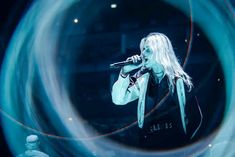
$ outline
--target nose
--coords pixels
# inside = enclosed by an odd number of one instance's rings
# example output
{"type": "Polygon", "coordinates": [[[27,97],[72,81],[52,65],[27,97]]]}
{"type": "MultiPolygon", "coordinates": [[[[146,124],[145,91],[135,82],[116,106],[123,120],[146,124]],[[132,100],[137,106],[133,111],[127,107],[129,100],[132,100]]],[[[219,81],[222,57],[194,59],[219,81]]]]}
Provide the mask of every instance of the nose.
{"type": "Polygon", "coordinates": [[[142,55],[145,56],[149,53],[145,50],[143,52],[142,50],[142,55]]]}
{"type": "Polygon", "coordinates": [[[148,55],[148,51],[146,50],[145,49],[142,53],[144,57],[147,55],[148,55]]]}
{"type": "Polygon", "coordinates": [[[143,61],[146,57],[144,54],[141,54],[140,56],[143,61]]]}

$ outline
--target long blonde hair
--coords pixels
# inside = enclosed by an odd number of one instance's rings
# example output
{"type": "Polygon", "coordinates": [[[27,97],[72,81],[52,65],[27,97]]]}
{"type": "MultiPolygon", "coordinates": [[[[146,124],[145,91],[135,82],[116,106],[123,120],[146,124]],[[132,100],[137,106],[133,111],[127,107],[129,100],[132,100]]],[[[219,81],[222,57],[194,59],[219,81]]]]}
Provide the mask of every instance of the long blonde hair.
{"type": "Polygon", "coordinates": [[[177,58],[174,51],[171,43],[167,36],[161,33],[150,33],[147,37],[143,38],[140,43],[140,49],[142,53],[143,51],[143,49],[146,42],[148,42],[148,44],[153,52],[155,56],[156,62],[162,65],[165,71],[165,73],[168,78],[168,81],[169,89],[173,94],[174,90],[175,78],[181,78],[188,88],[188,91],[191,91],[193,84],[191,80],[191,77],[184,71],[177,58]]]}

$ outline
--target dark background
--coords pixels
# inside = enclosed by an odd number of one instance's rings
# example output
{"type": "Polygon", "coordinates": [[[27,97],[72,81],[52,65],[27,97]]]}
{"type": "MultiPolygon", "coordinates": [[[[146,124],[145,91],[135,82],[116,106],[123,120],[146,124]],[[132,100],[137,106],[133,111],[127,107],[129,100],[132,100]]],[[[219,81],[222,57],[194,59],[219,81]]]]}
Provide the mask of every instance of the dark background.
{"type": "MultiPolygon", "coordinates": [[[[77,11],[84,1],[79,2],[70,8],[65,16],[64,23],[58,23],[58,25],[62,25],[63,29],[61,33],[61,38],[67,38],[67,45],[73,47],[65,52],[71,54],[65,58],[72,63],[68,76],[71,78],[69,85],[71,100],[76,104],[81,104],[76,106],[77,109],[86,120],[97,130],[102,134],[108,133],[123,127],[131,123],[136,120],[136,101],[124,107],[115,106],[111,101],[110,92],[112,85],[117,78],[118,74],[118,70],[110,70],[107,66],[111,63],[123,60],[127,57],[139,53],[139,42],[141,38],[154,31],[161,32],[167,35],[172,42],[175,52],[181,63],[183,63],[185,55],[188,49],[188,45],[190,38],[190,31],[193,26],[192,43],[192,48],[188,63],[186,67],[186,71],[193,79],[194,87],[193,91],[189,94],[189,102],[195,103],[194,96],[197,96],[204,115],[204,120],[200,129],[194,140],[190,141],[183,141],[175,139],[172,145],[162,142],[162,147],[159,143],[146,139],[140,139],[136,137],[138,133],[134,133],[133,128],[109,137],[110,138],[125,145],[141,148],[150,149],[156,148],[165,149],[177,148],[177,146],[186,145],[206,137],[215,131],[222,120],[225,102],[225,98],[224,81],[221,67],[215,52],[209,41],[201,30],[195,23],[191,23],[190,18],[186,16],[178,10],[160,1],[148,0],[143,1],[137,0],[134,5],[132,0],[115,0],[115,2],[108,1],[100,2],[102,7],[98,13],[88,10],[89,14],[93,19],[91,20],[75,16],[77,11]],[[116,2],[117,8],[111,9],[109,5],[116,2]],[[78,25],[72,21],[76,17],[79,19],[78,25]],[[149,143],[144,146],[139,144],[142,141],[149,143]],[[81,53],[77,54],[78,49],[81,53]],[[126,138],[130,138],[129,142],[126,138]]],[[[9,41],[15,29],[21,18],[30,6],[31,1],[25,0],[9,0],[4,2],[0,2],[0,62],[1,64],[9,41]]],[[[11,156],[2,131],[2,125],[0,125],[0,151],[2,156],[11,156]]],[[[154,136],[160,137],[172,133],[164,129],[147,136],[154,136]]],[[[172,123],[164,116],[160,119],[159,124],[172,123]]],[[[62,60],[64,56],[64,45],[59,47],[61,56],[58,61],[62,60]]],[[[198,113],[192,113],[197,119],[198,113]]]]}

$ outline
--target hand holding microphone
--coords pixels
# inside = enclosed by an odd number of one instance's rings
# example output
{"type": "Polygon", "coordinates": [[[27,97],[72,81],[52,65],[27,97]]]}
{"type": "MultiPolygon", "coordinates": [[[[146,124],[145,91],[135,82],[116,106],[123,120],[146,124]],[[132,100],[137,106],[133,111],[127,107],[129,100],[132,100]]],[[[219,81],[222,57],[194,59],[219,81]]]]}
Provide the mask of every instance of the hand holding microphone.
{"type": "Polygon", "coordinates": [[[110,64],[110,68],[122,68],[121,73],[125,75],[132,71],[133,70],[140,68],[142,65],[142,59],[139,55],[135,55],[130,57],[129,56],[126,60],[126,61],[119,62],[112,64],[110,64]]]}

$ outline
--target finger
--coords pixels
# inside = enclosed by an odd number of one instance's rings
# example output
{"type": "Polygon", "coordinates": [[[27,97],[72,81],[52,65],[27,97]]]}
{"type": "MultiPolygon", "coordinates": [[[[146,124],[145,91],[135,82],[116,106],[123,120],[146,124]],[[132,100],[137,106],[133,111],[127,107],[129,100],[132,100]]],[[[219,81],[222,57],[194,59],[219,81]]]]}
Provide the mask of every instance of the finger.
{"type": "Polygon", "coordinates": [[[141,61],[141,57],[138,55],[136,55],[137,59],[137,62],[140,62],[141,61]]]}
{"type": "Polygon", "coordinates": [[[129,57],[125,60],[127,61],[132,60],[132,57],[129,57]]]}
{"type": "Polygon", "coordinates": [[[136,63],[138,62],[138,58],[135,54],[134,58],[134,60],[135,58],[134,63],[136,63]]]}
{"type": "Polygon", "coordinates": [[[133,62],[134,64],[135,62],[135,57],[133,55],[131,58],[133,62]]]}
{"type": "Polygon", "coordinates": [[[136,63],[136,56],[133,56],[133,63],[136,63]]]}

